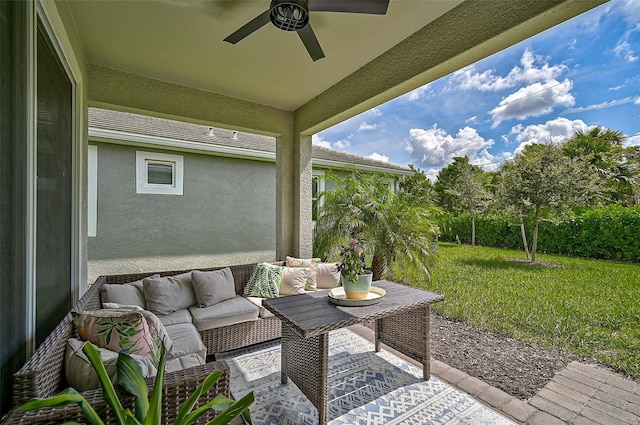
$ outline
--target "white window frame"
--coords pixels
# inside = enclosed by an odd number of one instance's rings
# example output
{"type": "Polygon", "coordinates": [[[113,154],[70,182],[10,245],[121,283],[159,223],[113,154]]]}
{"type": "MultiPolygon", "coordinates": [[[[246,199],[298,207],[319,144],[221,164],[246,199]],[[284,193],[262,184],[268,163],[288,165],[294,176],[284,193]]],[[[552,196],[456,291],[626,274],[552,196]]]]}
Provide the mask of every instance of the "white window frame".
{"type": "MultiPolygon", "coordinates": [[[[317,212],[319,217],[324,202],[324,198],[320,196],[325,190],[325,171],[321,170],[312,170],[312,179],[318,178],[318,182],[317,193],[316,195],[318,200],[317,207],[317,212]]],[[[313,230],[316,226],[316,220],[312,220],[313,230]]],[[[313,193],[312,196],[313,198],[313,193]]]]}
{"type": "Polygon", "coordinates": [[[87,181],[88,185],[87,202],[87,207],[88,237],[97,237],[97,194],[98,186],[97,182],[98,154],[98,147],[95,145],[88,145],[88,154],[87,181]]]}
{"type": "Polygon", "coordinates": [[[136,151],[136,192],[139,194],[153,194],[176,195],[183,195],[183,184],[184,162],[184,157],[180,155],[175,155],[152,152],[136,151]],[[152,184],[148,183],[148,164],[156,162],[169,163],[173,166],[173,181],[171,185],[161,184],[152,184]]]}

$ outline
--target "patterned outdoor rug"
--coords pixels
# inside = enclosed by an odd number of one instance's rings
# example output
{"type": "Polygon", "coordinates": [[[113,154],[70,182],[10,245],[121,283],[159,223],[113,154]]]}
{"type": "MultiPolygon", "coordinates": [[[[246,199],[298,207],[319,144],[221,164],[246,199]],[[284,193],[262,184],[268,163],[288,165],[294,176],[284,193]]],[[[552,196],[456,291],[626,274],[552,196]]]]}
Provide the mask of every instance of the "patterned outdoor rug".
{"type": "MultiPolygon", "coordinates": [[[[434,377],[424,382],[421,369],[385,351],[374,353],[374,344],[346,329],[330,332],[329,391],[329,420],[331,425],[386,425],[407,424],[415,425],[436,424],[515,424],[466,395],[434,377]]],[[[250,408],[255,425],[313,425],[318,423],[318,411],[290,379],[284,386],[280,382],[280,343],[276,341],[217,355],[215,359],[225,359],[229,365],[231,373],[231,392],[236,399],[253,390],[257,402],[250,408]]]]}

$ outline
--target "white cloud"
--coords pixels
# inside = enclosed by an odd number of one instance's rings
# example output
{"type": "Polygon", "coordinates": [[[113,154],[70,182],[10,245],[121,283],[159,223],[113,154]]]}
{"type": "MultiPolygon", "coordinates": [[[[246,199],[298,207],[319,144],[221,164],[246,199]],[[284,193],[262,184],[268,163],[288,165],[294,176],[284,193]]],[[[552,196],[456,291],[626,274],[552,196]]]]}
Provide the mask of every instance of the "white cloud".
{"type": "Polygon", "coordinates": [[[323,137],[318,134],[314,134],[312,137],[312,144],[315,145],[321,146],[327,148],[331,148],[331,144],[327,141],[322,138],[323,137]]]}
{"type": "Polygon", "coordinates": [[[439,172],[439,169],[436,169],[432,168],[427,171],[425,171],[426,177],[433,183],[435,183],[437,180],[437,176],[439,172]]]}
{"type": "Polygon", "coordinates": [[[408,151],[419,167],[427,167],[440,168],[445,166],[451,162],[452,157],[457,156],[467,156],[473,161],[481,159],[486,162],[486,149],[490,148],[495,143],[492,139],[487,140],[480,136],[475,129],[468,127],[459,130],[455,136],[450,135],[444,130],[434,125],[431,129],[427,130],[419,129],[410,129],[409,136],[406,140],[406,151],[408,151]]]}
{"type": "Polygon", "coordinates": [[[634,102],[635,105],[640,105],[640,96],[638,96],[634,102]]]}
{"type": "Polygon", "coordinates": [[[337,149],[343,150],[351,146],[351,142],[347,140],[340,140],[334,143],[334,147],[337,149]]]}
{"type": "Polygon", "coordinates": [[[368,111],[372,116],[377,117],[382,116],[383,114],[381,110],[380,112],[380,109],[376,107],[375,107],[368,111]]]}
{"type": "Polygon", "coordinates": [[[570,92],[573,86],[572,82],[568,79],[560,83],[555,80],[551,80],[544,83],[535,83],[522,88],[503,99],[496,108],[490,111],[494,122],[492,127],[495,128],[502,122],[509,119],[524,119],[530,117],[541,116],[552,112],[555,107],[561,106],[565,106],[569,107],[575,105],[575,99],[570,92]]]}
{"type": "Polygon", "coordinates": [[[470,159],[470,163],[482,167],[486,171],[496,171],[501,165],[505,161],[512,158],[514,154],[507,152],[502,152],[496,155],[489,153],[487,149],[483,149],[476,158],[470,159]]]}
{"type": "Polygon", "coordinates": [[[534,144],[551,142],[557,144],[562,142],[579,130],[585,131],[590,128],[583,120],[571,120],[564,118],[558,118],[542,124],[530,125],[525,127],[521,125],[514,126],[511,130],[510,134],[515,135],[515,139],[519,144],[514,153],[515,156],[523,151],[525,146],[534,144]]]}
{"type": "Polygon", "coordinates": [[[625,142],[625,147],[632,146],[640,146],[640,134],[638,135],[636,135],[628,137],[625,142]]]}
{"type": "Polygon", "coordinates": [[[536,67],[536,63],[543,59],[539,56],[537,56],[530,50],[526,48],[520,60],[521,66],[516,66],[504,77],[495,75],[493,70],[490,69],[480,73],[475,71],[475,66],[473,65],[464,68],[454,73],[450,80],[450,85],[454,85],[459,89],[464,90],[497,91],[512,88],[521,83],[525,83],[529,84],[542,81],[554,80],[560,76],[566,69],[566,65],[550,65],[546,63],[536,67]]]}
{"type": "Polygon", "coordinates": [[[609,91],[615,91],[619,90],[625,86],[624,84],[622,85],[620,85],[613,87],[608,88],[609,91]]]}
{"type": "Polygon", "coordinates": [[[630,63],[638,59],[638,57],[634,56],[634,52],[629,42],[623,39],[619,40],[614,49],[615,54],[618,58],[627,59],[630,63]]]}
{"type": "Polygon", "coordinates": [[[368,158],[383,162],[389,162],[389,157],[385,156],[386,155],[379,154],[376,152],[375,152],[368,156],[368,158]]]}
{"type": "Polygon", "coordinates": [[[363,122],[359,125],[358,130],[359,131],[372,131],[378,129],[383,124],[368,124],[367,122],[363,122]]]}

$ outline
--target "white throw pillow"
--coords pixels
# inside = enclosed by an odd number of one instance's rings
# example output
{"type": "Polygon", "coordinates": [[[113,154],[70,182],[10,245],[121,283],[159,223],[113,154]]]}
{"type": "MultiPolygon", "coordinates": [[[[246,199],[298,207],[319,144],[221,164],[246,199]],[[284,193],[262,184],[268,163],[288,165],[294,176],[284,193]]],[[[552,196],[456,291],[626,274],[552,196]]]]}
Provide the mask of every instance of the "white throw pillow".
{"type": "Polygon", "coordinates": [[[318,263],[317,266],[317,285],[318,289],[331,289],[336,287],[341,286],[340,273],[336,263],[318,263]]]}
{"type": "Polygon", "coordinates": [[[301,268],[283,267],[282,272],[282,276],[279,295],[284,296],[289,295],[304,294],[308,276],[310,272],[309,268],[301,268]]]}

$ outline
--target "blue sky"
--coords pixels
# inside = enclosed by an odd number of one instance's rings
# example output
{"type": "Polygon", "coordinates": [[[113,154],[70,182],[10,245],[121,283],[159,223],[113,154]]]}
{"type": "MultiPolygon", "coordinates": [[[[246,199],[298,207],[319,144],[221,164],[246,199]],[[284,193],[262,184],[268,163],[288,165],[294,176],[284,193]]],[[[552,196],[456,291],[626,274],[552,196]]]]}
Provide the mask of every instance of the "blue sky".
{"type": "Polygon", "coordinates": [[[529,143],[560,142],[577,130],[597,125],[622,131],[628,138],[627,144],[640,145],[640,0],[614,0],[478,62],[314,135],[313,142],[334,149],[404,165],[412,164],[433,176],[455,156],[469,156],[471,162],[493,171],[529,143]]]}

